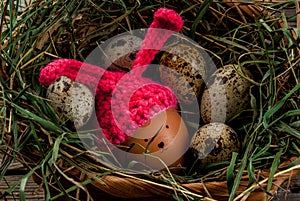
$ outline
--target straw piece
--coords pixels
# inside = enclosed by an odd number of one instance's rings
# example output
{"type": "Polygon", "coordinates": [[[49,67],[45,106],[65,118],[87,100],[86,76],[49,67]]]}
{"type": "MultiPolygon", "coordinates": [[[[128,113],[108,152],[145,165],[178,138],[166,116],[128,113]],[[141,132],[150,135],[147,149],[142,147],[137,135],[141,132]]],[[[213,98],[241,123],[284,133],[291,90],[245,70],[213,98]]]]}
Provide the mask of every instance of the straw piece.
{"type": "Polygon", "coordinates": [[[296,22],[297,25],[296,26],[299,31],[300,29],[300,2],[295,2],[296,7],[296,11],[297,15],[296,22]]]}
{"type": "MultiPolygon", "coordinates": [[[[109,195],[121,198],[133,199],[137,198],[141,199],[146,198],[167,198],[173,195],[175,189],[173,187],[163,184],[156,183],[151,181],[140,179],[136,177],[128,175],[124,173],[116,173],[116,175],[108,175],[98,178],[98,174],[94,172],[87,172],[85,179],[94,178],[94,180],[91,184],[93,187],[99,190],[99,192],[91,192],[93,197],[99,193],[105,193],[109,195]]],[[[197,195],[200,197],[204,196],[206,200],[228,200],[229,195],[228,193],[226,181],[217,180],[215,181],[206,181],[205,185],[201,182],[180,184],[185,190],[181,191],[189,195],[197,195]],[[212,198],[208,198],[207,196],[206,189],[212,196],[212,198]]],[[[250,187],[248,187],[249,178],[248,175],[244,175],[241,180],[237,193],[238,195],[234,200],[244,199],[248,201],[261,201],[265,200],[267,194],[255,183],[250,187]]],[[[289,178],[294,176],[300,172],[300,165],[284,170],[277,171],[273,179],[273,183],[270,194],[274,195],[281,184],[289,178]]],[[[257,173],[256,176],[263,190],[267,188],[267,182],[270,174],[270,170],[265,170],[257,173]]],[[[76,178],[78,176],[75,176],[83,173],[77,169],[72,169],[66,173],[71,175],[71,176],[76,178]]],[[[290,159],[282,163],[279,167],[284,167],[295,161],[297,157],[291,157],[290,159]]]]}

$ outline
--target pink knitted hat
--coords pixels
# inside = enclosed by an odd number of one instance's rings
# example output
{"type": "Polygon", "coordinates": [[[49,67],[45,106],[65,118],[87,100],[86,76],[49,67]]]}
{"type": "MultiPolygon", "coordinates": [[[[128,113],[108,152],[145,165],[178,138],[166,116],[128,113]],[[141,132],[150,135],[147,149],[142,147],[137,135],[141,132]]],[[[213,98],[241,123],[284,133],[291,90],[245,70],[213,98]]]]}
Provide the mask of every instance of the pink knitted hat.
{"type": "Polygon", "coordinates": [[[73,80],[80,82],[95,90],[95,110],[98,121],[103,133],[109,141],[115,144],[119,144],[125,141],[127,136],[129,136],[138,128],[143,125],[153,117],[164,110],[177,107],[177,99],[170,89],[155,82],[148,78],[144,78],[142,74],[169,37],[172,35],[173,31],[177,32],[183,27],[183,22],[181,18],[175,11],[165,8],[161,8],[156,11],[154,15],[154,19],[150,26],[142,43],[140,50],[137,54],[132,67],[132,71],[128,73],[122,72],[112,72],[93,65],[70,59],[59,59],[49,63],[46,67],[41,70],[39,80],[42,85],[47,86],[55,82],[56,79],[61,76],[66,76],[73,80]]]}

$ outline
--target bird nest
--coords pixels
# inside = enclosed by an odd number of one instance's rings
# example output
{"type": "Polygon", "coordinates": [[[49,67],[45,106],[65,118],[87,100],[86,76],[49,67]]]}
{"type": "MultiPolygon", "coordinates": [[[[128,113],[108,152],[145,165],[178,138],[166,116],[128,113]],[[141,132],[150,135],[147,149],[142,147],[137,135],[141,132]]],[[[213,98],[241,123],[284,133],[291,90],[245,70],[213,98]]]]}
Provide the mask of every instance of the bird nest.
{"type": "MultiPolygon", "coordinates": [[[[19,183],[24,186],[28,178],[32,176],[36,182],[44,186],[46,198],[67,200],[120,200],[124,199],[163,200],[258,200],[271,199],[281,183],[299,172],[300,118],[299,99],[300,77],[299,30],[288,25],[294,20],[299,28],[299,2],[295,1],[250,2],[225,0],[221,1],[202,0],[170,1],[89,1],[60,1],[37,0],[25,1],[25,5],[8,1],[1,1],[1,28],[0,111],[1,151],[4,155],[1,165],[1,175],[5,175],[10,163],[15,160],[20,161],[29,171],[19,183]],[[242,137],[242,148],[240,153],[235,153],[230,161],[225,161],[208,165],[201,173],[177,173],[167,168],[161,171],[144,173],[140,172],[131,173],[117,170],[111,164],[113,157],[112,152],[98,153],[85,149],[78,137],[66,122],[61,122],[45,98],[46,89],[39,84],[38,77],[40,69],[55,58],[71,58],[83,61],[91,51],[104,41],[115,35],[136,29],[147,28],[152,20],[153,12],[161,6],[176,10],[183,18],[185,23],[181,33],[191,38],[206,50],[218,67],[228,64],[238,64],[249,69],[253,75],[251,93],[251,106],[227,124],[233,127],[242,137]],[[95,159],[95,153],[107,156],[105,161],[95,159]],[[294,14],[286,16],[284,9],[293,10],[294,14]]],[[[10,193],[16,186],[12,186],[6,193],[10,193]]]]}

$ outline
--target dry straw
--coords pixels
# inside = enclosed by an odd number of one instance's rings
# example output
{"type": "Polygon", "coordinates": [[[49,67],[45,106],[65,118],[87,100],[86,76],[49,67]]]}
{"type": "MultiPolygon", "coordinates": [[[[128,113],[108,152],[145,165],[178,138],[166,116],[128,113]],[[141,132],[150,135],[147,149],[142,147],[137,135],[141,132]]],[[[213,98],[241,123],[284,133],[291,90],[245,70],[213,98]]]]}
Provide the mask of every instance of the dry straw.
{"type": "Polygon", "coordinates": [[[0,33],[1,42],[0,51],[0,129],[1,135],[0,150],[4,155],[0,167],[2,180],[13,160],[18,160],[28,169],[28,173],[22,179],[0,196],[4,198],[20,184],[20,200],[26,200],[24,191],[27,180],[33,175],[36,182],[41,184],[45,191],[46,199],[79,200],[118,200],[122,199],[136,200],[269,200],[283,182],[299,172],[300,136],[300,96],[299,37],[300,19],[298,1],[214,1],[210,0],[158,1],[93,1],[89,0],[79,1],[45,0],[27,1],[26,7],[21,7],[20,2],[7,0],[0,3],[1,10],[0,33]],[[93,139],[93,135],[86,133],[74,134],[66,122],[60,120],[45,99],[45,89],[41,87],[37,80],[40,69],[55,58],[70,58],[82,60],[96,47],[108,38],[123,32],[148,27],[154,10],[160,7],[166,7],[174,9],[183,16],[185,23],[182,33],[197,42],[208,52],[218,67],[231,63],[236,63],[249,69],[255,75],[251,81],[254,85],[251,91],[251,107],[227,123],[242,136],[242,150],[238,153],[234,153],[231,160],[208,166],[202,173],[171,174],[170,170],[150,173],[128,173],[113,169],[114,157],[110,151],[99,153],[92,150],[87,151],[80,142],[78,135],[93,139]],[[101,161],[95,160],[94,155],[103,157],[101,161]],[[288,16],[285,11],[293,11],[288,16]],[[294,23],[293,27],[288,26],[294,23]]]}

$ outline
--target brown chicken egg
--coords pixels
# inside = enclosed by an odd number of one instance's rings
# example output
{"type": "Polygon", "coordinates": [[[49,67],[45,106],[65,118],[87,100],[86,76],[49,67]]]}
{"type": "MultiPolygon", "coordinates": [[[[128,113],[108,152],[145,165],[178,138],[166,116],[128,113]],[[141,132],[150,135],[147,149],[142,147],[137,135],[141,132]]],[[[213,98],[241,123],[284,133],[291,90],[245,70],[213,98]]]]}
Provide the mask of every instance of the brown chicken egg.
{"type": "Polygon", "coordinates": [[[188,148],[189,144],[189,138],[187,128],[183,120],[175,109],[169,109],[165,111],[160,113],[153,118],[144,125],[134,132],[132,136],[128,137],[126,141],[122,145],[124,150],[130,153],[126,156],[129,161],[137,161],[150,167],[157,170],[165,168],[165,165],[172,167],[183,165],[184,159],[183,157],[188,148]]]}
{"type": "Polygon", "coordinates": [[[111,70],[122,71],[130,71],[134,58],[135,60],[135,55],[140,46],[142,42],[142,39],[136,36],[132,35],[126,35],[122,34],[124,35],[119,35],[115,37],[108,42],[108,43],[103,50],[105,55],[102,59],[102,63],[103,67],[107,67],[111,70]]]}
{"type": "MultiPolygon", "coordinates": [[[[202,96],[200,110],[202,119],[204,123],[217,122],[226,122],[230,119],[244,110],[249,105],[250,101],[250,92],[251,82],[238,74],[242,73],[240,68],[236,65],[227,65],[215,71],[212,75],[208,80],[208,86],[204,91],[202,96]],[[238,73],[236,69],[238,69],[240,72],[238,73]]],[[[246,76],[251,77],[251,73],[247,69],[243,68],[243,72],[246,76]]]]}
{"type": "Polygon", "coordinates": [[[240,143],[238,138],[238,134],[230,127],[222,123],[211,123],[203,126],[197,130],[192,139],[190,146],[190,150],[192,154],[192,158],[197,162],[194,164],[195,168],[203,168],[207,165],[213,163],[223,161],[230,160],[232,152],[238,152],[240,148],[240,143]]]}
{"type": "Polygon", "coordinates": [[[63,76],[58,78],[55,82],[48,87],[47,91],[46,96],[50,104],[54,109],[60,118],[62,118],[66,120],[70,120],[74,124],[75,128],[79,128],[86,124],[89,120],[94,110],[94,96],[88,87],[80,83],[73,81],[67,77],[63,76]]]}
{"type": "Polygon", "coordinates": [[[166,52],[162,56],[160,62],[161,67],[160,70],[160,75],[162,82],[171,88],[177,96],[179,100],[186,104],[190,104],[197,100],[200,96],[202,92],[202,88],[204,85],[204,80],[207,75],[206,64],[206,60],[202,52],[198,49],[192,45],[182,44],[177,44],[168,48],[166,52]],[[169,67],[164,69],[163,66],[169,67]]]}

